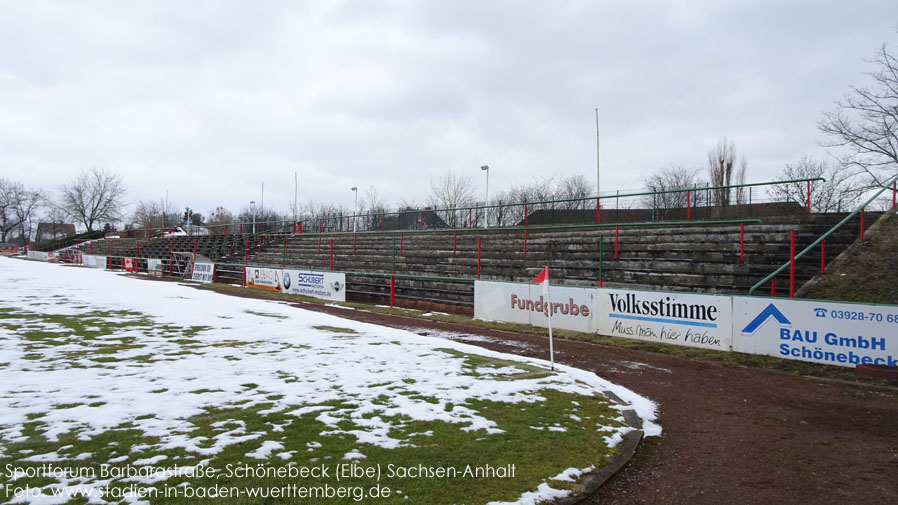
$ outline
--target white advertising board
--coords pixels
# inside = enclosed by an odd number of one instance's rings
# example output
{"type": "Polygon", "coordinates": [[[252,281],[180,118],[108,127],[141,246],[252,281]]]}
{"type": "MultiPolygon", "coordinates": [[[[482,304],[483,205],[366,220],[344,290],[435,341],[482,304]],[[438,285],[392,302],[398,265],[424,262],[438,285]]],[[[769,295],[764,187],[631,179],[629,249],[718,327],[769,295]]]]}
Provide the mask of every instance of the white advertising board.
{"type": "Polygon", "coordinates": [[[345,287],[345,273],[304,271],[298,270],[282,270],[282,288],[283,293],[295,294],[336,301],[344,302],[346,298],[345,287]]]}
{"type": "Polygon", "coordinates": [[[192,280],[204,283],[213,283],[215,264],[213,263],[207,263],[195,262],[193,266],[193,270],[191,278],[192,280]]]}
{"type": "Polygon", "coordinates": [[[552,311],[552,327],[583,332],[594,332],[596,327],[594,314],[595,300],[595,288],[586,288],[551,286],[548,298],[537,284],[511,283],[484,281],[475,281],[475,318],[485,320],[517,323],[548,327],[548,313],[552,311]]]}
{"type": "Polygon", "coordinates": [[[163,264],[161,259],[147,258],[147,267],[148,273],[151,273],[159,271],[163,268],[163,264]]]}
{"type": "Polygon", "coordinates": [[[105,268],[106,264],[106,256],[88,255],[82,255],[82,264],[89,267],[94,268],[105,268]]]}
{"type": "Polygon", "coordinates": [[[273,291],[281,291],[281,270],[261,267],[245,267],[246,282],[246,286],[252,288],[273,291]]]}
{"type": "Polygon", "coordinates": [[[858,364],[878,364],[898,366],[898,307],[890,305],[875,305],[750,297],[733,297],[733,329],[734,351],[841,366],[853,367],[858,364]]]}
{"type": "Polygon", "coordinates": [[[730,351],[732,347],[732,308],[729,296],[702,295],[685,293],[610,289],[599,288],[598,293],[597,313],[598,326],[597,330],[599,334],[686,346],[730,351]]]}
{"type": "Polygon", "coordinates": [[[47,261],[48,259],[47,255],[48,253],[47,252],[39,251],[28,251],[28,252],[27,256],[31,259],[42,261],[47,261]]]}

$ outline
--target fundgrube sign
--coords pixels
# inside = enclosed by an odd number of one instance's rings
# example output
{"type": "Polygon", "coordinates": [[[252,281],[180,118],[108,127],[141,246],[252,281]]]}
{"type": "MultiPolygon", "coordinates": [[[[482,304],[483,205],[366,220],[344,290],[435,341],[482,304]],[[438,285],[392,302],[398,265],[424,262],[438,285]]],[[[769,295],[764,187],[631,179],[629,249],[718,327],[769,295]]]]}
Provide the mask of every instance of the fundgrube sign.
{"type": "Polygon", "coordinates": [[[551,311],[553,327],[584,332],[594,332],[596,328],[593,310],[595,303],[595,289],[589,288],[550,286],[550,297],[543,295],[540,285],[482,281],[475,281],[475,317],[480,319],[520,323],[548,327],[548,317],[551,311]]]}

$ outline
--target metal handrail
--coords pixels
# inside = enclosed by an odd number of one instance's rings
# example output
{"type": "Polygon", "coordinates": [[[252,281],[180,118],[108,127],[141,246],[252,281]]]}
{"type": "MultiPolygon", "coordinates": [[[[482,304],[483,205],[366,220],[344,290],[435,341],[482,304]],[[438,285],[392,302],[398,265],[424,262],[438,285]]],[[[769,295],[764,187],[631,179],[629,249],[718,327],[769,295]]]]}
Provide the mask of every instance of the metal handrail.
{"type": "MultiPolygon", "coordinates": [[[[315,221],[335,221],[341,223],[347,219],[359,219],[392,216],[425,212],[431,213],[469,211],[486,211],[493,209],[513,207],[568,204],[574,202],[588,202],[624,198],[693,192],[750,187],[772,186],[793,183],[826,181],[821,177],[812,178],[739,184],[734,185],[697,187],[656,191],[647,191],[556,200],[531,201],[477,205],[451,208],[421,208],[362,214],[355,214],[296,220],[296,223],[311,224],[315,221]]],[[[259,221],[255,223],[257,229],[261,227],[268,229],[248,232],[242,231],[242,235],[252,235],[268,234],[272,235],[291,234],[292,220],[275,220],[273,221],[259,221]]],[[[156,238],[155,233],[173,229],[175,227],[165,227],[161,228],[143,228],[111,232],[122,235],[131,234],[130,238],[156,238]],[[142,232],[146,237],[139,237],[142,232]]],[[[209,230],[211,235],[215,235],[214,230],[250,226],[250,223],[236,222],[227,224],[195,227],[209,230]]],[[[192,235],[188,227],[188,235],[192,235]]],[[[318,230],[309,230],[310,233],[318,230]]]]}
{"type": "Polygon", "coordinates": [[[748,292],[749,296],[753,296],[757,288],[763,285],[781,273],[793,263],[822,242],[856,215],[874,201],[884,192],[892,189],[890,186],[898,182],[898,174],[883,186],[879,191],[866,201],[808,246],[773,272],[751,287],[748,292]]]}

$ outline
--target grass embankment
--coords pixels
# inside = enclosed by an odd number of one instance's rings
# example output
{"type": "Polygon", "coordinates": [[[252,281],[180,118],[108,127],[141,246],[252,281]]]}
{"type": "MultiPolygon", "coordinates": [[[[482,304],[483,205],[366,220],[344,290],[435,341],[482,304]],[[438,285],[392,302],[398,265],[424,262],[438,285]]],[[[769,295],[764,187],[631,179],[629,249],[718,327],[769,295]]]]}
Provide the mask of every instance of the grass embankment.
{"type": "Polygon", "coordinates": [[[864,241],[855,243],[838,265],[830,268],[828,272],[820,277],[820,281],[806,294],[804,298],[869,303],[898,304],[898,237],[898,220],[893,212],[885,214],[873,229],[867,232],[864,241]]]}

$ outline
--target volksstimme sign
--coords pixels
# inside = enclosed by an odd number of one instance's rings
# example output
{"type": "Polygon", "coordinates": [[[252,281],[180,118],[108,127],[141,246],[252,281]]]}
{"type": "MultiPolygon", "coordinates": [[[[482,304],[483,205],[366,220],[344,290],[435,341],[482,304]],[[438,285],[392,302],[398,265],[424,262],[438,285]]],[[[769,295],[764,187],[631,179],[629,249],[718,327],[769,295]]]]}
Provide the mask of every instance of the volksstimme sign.
{"type": "Polygon", "coordinates": [[[600,334],[695,347],[728,350],[732,349],[731,314],[731,303],[728,296],[700,295],[684,293],[598,289],[597,322],[597,329],[600,334]]]}

